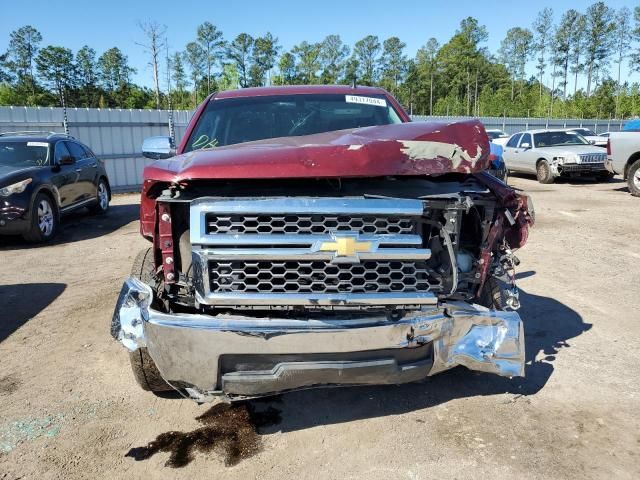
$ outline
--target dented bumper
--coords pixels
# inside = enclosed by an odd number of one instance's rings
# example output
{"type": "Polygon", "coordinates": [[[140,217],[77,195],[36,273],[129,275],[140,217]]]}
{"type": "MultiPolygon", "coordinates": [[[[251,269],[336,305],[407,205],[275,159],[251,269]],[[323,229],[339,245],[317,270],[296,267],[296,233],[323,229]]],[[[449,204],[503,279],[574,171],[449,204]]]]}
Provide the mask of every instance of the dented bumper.
{"type": "Polygon", "coordinates": [[[524,375],[524,338],[522,321],[516,312],[492,311],[479,306],[456,302],[424,307],[395,321],[377,313],[355,319],[337,312],[329,319],[260,318],[231,315],[167,314],[150,309],[152,290],[134,277],[124,283],[113,317],[111,332],[129,351],[146,348],[166,381],[176,388],[186,390],[192,398],[201,401],[211,400],[213,396],[250,397],[315,386],[332,385],[394,384],[416,381],[459,365],[475,370],[511,377],[524,375]]]}

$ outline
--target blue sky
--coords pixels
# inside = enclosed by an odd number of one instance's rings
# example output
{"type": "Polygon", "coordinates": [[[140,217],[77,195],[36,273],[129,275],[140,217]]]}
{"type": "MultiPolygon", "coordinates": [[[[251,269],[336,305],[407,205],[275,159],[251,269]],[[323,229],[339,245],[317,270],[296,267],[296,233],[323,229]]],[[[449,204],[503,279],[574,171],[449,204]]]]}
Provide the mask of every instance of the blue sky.
{"type": "MultiPolygon", "coordinates": [[[[355,2],[346,0],[294,1],[245,0],[240,2],[144,0],[140,1],[109,0],[105,2],[69,0],[57,2],[34,0],[18,2],[11,0],[0,0],[0,52],[7,48],[9,32],[29,23],[43,34],[43,45],[53,44],[68,47],[75,51],[87,43],[99,53],[116,45],[128,55],[130,62],[138,71],[134,78],[137,83],[150,86],[152,82],[150,69],[142,48],[134,43],[144,40],[137,26],[137,20],[152,19],[168,26],[169,45],[172,50],[183,49],[185,44],[194,39],[197,26],[204,21],[210,21],[222,30],[226,39],[231,39],[243,31],[257,37],[271,30],[286,50],[303,40],[319,41],[329,34],[340,34],[343,40],[350,45],[367,34],[376,34],[382,39],[398,35],[407,45],[407,52],[410,56],[433,35],[442,44],[452,36],[462,18],[473,16],[486,26],[489,32],[487,47],[495,53],[507,30],[514,26],[530,26],[539,10],[547,6],[553,8],[556,18],[571,7],[584,11],[593,2],[560,0],[518,1],[495,0],[411,1],[368,0],[355,2]]],[[[608,0],[607,5],[617,9],[625,5],[632,10],[636,2],[620,0],[608,0]]]]}

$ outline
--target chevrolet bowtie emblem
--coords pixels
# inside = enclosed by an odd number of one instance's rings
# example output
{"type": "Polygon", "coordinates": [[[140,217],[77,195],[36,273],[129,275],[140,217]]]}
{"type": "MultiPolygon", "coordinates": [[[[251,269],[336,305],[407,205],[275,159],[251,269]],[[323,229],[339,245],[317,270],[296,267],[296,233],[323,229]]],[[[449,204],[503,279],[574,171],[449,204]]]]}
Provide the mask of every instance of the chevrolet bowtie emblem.
{"type": "Polygon", "coordinates": [[[336,261],[359,262],[358,253],[369,252],[373,250],[374,246],[371,241],[358,241],[357,235],[351,234],[333,234],[333,240],[335,241],[324,242],[319,246],[319,251],[328,252],[334,252],[334,260],[336,261]]]}

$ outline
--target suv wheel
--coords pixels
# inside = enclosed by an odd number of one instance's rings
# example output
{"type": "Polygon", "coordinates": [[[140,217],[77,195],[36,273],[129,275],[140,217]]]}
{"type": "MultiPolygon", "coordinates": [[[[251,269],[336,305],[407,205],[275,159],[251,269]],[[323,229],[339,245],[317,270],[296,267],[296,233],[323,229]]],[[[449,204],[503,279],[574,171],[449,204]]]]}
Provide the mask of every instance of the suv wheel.
{"type": "Polygon", "coordinates": [[[640,160],[638,160],[630,166],[627,173],[627,177],[628,187],[632,195],[640,197],[640,160]]]}
{"type": "Polygon", "coordinates": [[[109,190],[105,180],[100,179],[98,184],[97,191],[97,203],[89,208],[92,213],[101,214],[107,212],[109,207],[109,190]]]}
{"type": "Polygon", "coordinates": [[[554,178],[551,172],[549,164],[546,160],[540,160],[536,166],[537,179],[540,183],[545,184],[550,184],[554,182],[554,178]]]}
{"type": "Polygon", "coordinates": [[[37,194],[32,207],[31,223],[29,231],[23,235],[24,239],[31,243],[47,242],[53,238],[57,232],[59,222],[57,209],[50,197],[42,193],[37,194]]]}

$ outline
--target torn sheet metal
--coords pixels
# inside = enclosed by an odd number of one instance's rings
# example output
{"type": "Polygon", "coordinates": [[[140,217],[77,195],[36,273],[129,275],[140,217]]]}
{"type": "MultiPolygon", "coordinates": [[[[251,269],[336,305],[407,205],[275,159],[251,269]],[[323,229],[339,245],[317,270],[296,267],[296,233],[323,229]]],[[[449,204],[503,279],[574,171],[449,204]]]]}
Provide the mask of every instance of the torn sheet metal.
{"type": "Polygon", "coordinates": [[[462,302],[450,302],[413,311],[396,321],[375,313],[366,318],[303,319],[244,317],[237,315],[165,314],[149,308],[150,287],[134,278],[129,278],[124,284],[112,321],[112,335],[131,351],[145,346],[165,380],[172,385],[182,385],[197,401],[210,400],[216,395],[258,396],[269,393],[321,385],[390,384],[414,381],[461,365],[473,370],[511,377],[524,375],[524,337],[522,321],[516,312],[495,311],[462,302]],[[264,371],[220,371],[221,359],[244,355],[259,356],[266,363],[274,356],[286,354],[287,360],[264,371]],[[392,353],[429,346],[426,356],[403,363],[400,355],[392,353]],[[316,359],[325,354],[335,356],[358,355],[352,359],[335,362],[316,359]],[[389,352],[385,358],[374,357],[380,351],[389,352]],[[362,356],[363,352],[370,352],[372,357],[362,356]]]}

